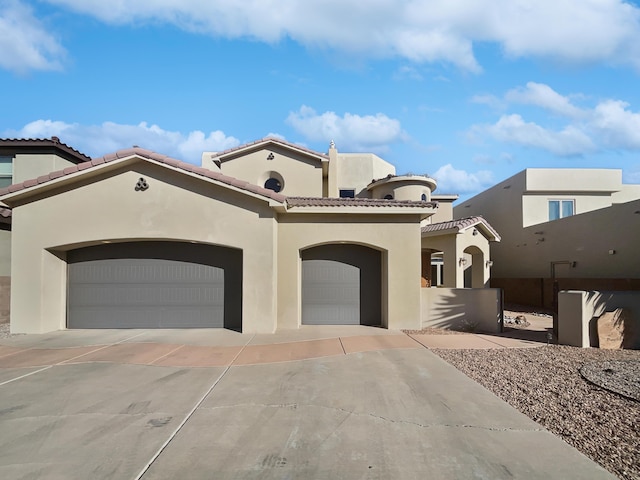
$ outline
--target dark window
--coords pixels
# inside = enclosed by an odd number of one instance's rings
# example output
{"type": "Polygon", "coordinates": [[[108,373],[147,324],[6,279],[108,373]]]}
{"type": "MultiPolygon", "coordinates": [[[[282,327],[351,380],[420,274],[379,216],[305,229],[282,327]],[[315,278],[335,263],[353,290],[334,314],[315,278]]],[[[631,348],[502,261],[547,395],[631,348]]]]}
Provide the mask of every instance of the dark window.
{"type": "Polygon", "coordinates": [[[8,156],[0,156],[0,188],[6,187],[12,184],[12,176],[13,172],[12,157],[8,156]]]}
{"type": "Polygon", "coordinates": [[[423,193],[421,196],[421,200],[423,201],[427,201],[427,195],[423,193]]]}
{"type": "Polygon", "coordinates": [[[384,199],[389,200],[393,200],[393,196],[394,195],[388,194],[384,196],[384,199]]]}
{"type": "Polygon", "coordinates": [[[281,183],[278,179],[271,177],[265,182],[264,186],[265,188],[276,192],[280,192],[282,188],[282,184],[281,183]]]}
{"type": "Polygon", "coordinates": [[[339,197],[342,198],[355,198],[355,190],[351,189],[340,189],[339,193],[339,197]]]}

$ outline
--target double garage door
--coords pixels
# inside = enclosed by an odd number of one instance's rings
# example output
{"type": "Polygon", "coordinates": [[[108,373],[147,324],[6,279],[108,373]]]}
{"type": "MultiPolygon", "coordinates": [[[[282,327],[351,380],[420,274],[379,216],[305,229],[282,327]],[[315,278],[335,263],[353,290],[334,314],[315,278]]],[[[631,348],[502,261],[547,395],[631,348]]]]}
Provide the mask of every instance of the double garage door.
{"type": "Polygon", "coordinates": [[[67,328],[241,328],[241,293],[234,289],[239,281],[241,290],[241,251],[239,259],[232,249],[191,244],[179,244],[168,242],[145,242],[132,244],[117,244],[92,247],[69,253],[67,328]],[[237,261],[229,261],[234,255],[237,261]]]}

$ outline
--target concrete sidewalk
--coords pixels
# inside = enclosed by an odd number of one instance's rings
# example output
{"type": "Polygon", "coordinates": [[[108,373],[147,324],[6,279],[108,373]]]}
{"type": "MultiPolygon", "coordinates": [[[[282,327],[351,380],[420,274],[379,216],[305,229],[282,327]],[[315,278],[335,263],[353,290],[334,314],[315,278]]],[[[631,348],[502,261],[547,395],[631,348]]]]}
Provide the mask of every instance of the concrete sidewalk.
{"type": "Polygon", "coordinates": [[[0,344],[0,478],[69,479],[174,479],[388,478],[401,479],[444,478],[538,478],[542,479],[615,478],[597,465],[430,352],[422,343],[399,332],[364,327],[303,329],[256,337],[225,331],[73,331],[13,337],[0,344]]]}

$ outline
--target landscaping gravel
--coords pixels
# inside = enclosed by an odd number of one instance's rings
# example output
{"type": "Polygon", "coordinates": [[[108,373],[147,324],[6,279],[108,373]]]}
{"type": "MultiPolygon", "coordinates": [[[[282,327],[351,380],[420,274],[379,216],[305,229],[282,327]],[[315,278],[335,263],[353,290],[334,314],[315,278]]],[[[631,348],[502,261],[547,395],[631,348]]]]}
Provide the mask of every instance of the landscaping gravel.
{"type": "Polygon", "coordinates": [[[11,336],[10,331],[10,324],[8,323],[3,323],[1,324],[0,325],[0,339],[3,338],[8,338],[11,336]]]}
{"type": "Polygon", "coordinates": [[[432,350],[439,356],[532,419],[622,479],[640,479],[640,401],[615,393],[586,380],[579,371],[583,367],[591,374],[598,370],[597,365],[602,362],[600,370],[606,372],[612,369],[618,373],[607,379],[610,384],[614,376],[621,378],[623,384],[636,384],[640,374],[640,351],[628,350],[607,350],[551,345],[537,348],[520,349],[466,350],[432,350]]]}

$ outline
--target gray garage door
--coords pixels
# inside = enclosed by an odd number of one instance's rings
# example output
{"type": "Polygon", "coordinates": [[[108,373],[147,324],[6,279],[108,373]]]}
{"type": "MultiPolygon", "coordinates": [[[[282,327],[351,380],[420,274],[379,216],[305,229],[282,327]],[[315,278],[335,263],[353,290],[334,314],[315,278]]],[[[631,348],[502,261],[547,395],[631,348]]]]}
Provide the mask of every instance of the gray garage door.
{"type": "Polygon", "coordinates": [[[303,260],[302,265],[302,324],[324,325],[331,324],[360,325],[360,269],[354,266],[334,260],[303,260]]]}
{"type": "Polygon", "coordinates": [[[136,258],[122,259],[111,258],[69,264],[68,315],[68,328],[171,328],[224,327],[224,269],[213,266],[173,260],[136,258]]]}

